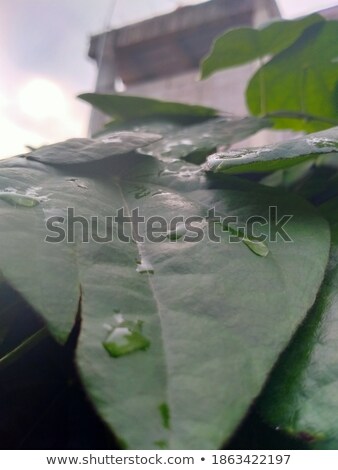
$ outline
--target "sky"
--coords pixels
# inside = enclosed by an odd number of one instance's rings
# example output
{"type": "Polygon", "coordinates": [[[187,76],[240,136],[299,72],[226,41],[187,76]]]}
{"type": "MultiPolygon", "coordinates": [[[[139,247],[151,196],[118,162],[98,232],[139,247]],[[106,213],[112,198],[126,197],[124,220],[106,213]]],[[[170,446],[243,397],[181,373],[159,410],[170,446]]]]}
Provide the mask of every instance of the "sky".
{"type": "MultiPolygon", "coordinates": [[[[187,4],[198,3],[202,0],[28,0],[1,0],[0,23],[0,123],[0,158],[26,152],[26,146],[39,146],[73,137],[82,137],[87,135],[90,107],[76,98],[78,94],[94,90],[96,75],[96,64],[87,57],[90,36],[108,29],[130,23],[173,10],[177,7],[187,4]]],[[[277,0],[283,17],[292,18],[338,4],[338,0],[277,0]]]]}

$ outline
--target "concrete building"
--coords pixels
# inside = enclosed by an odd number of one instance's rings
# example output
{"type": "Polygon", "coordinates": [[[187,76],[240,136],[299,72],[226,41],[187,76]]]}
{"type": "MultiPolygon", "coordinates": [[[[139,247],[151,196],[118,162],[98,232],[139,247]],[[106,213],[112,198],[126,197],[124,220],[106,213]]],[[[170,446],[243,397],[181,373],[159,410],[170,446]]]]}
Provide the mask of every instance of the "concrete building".
{"type": "Polygon", "coordinates": [[[323,10],[319,12],[322,15],[327,19],[330,20],[337,20],[338,18],[338,5],[323,10]]]}
{"type": "MultiPolygon", "coordinates": [[[[208,52],[214,39],[228,28],[244,26],[256,26],[281,15],[274,0],[211,0],[205,3],[179,8],[170,13],[92,37],[88,55],[98,63],[98,74],[96,91],[103,93],[123,92],[132,95],[150,97],[181,102],[211,106],[238,116],[247,115],[244,93],[248,79],[254,71],[256,64],[251,64],[219,72],[205,81],[198,81],[200,61],[208,52]]],[[[89,130],[94,133],[101,128],[107,119],[100,113],[93,111],[89,130]]],[[[250,141],[250,145],[258,145],[277,139],[264,131],[250,141]]]]}

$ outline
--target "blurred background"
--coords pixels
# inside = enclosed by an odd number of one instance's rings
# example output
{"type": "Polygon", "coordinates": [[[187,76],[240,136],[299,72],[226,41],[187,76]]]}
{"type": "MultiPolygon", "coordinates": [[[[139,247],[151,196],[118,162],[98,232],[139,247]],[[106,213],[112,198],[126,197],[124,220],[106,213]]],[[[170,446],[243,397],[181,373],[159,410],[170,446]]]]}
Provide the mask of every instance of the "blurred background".
{"type": "MultiPolygon", "coordinates": [[[[0,53],[0,66],[2,72],[0,76],[0,158],[26,152],[26,146],[39,146],[72,137],[79,137],[88,135],[90,107],[76,98],[79,93],[95,91],[98,66],[102,58],[95,56],[96,62],[88,57],[91,36],[174,11],[187,5],[205,3],[199,0],[89,0],[1,0],[0,27],[1,46],[0,53]]],[[[337,0],[276,0],[280,15],[285,18],[294,18],[301,15],[330,8],[338,4],[337,0]]],[[[124,91],[123,83],[115,82],[115,91],[124,91]]]]}

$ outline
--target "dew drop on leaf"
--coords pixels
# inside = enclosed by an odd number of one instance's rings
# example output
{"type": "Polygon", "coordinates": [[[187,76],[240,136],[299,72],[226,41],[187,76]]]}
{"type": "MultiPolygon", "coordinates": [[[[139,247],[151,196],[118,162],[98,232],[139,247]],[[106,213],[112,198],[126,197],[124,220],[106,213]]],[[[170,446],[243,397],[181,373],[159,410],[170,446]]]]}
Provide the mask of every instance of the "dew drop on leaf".
{"type": "Polygon", "coordinates": [[[145,350],[150,346],[150,342],[142,333],[142,322],[138,321],[124,321],[122,316],[118,316],[115,326],[112,326],[107,337],[103,343],[103,346],[110,356],[116,358],[141,350],[145,350]]]}
{"type": "Polygon", "coordinates": [[[263,242],[251,240],[247,238],[243,238],[243,242],[251,251],[257,255],[262,257],[266,257],[269,253],[269,249],[266,244],[263,243],[263,242]]]}
{"type": "Polygon", "coordinates": [[[137,272],[142,274],[146,273],[150,274],[154,274],[154,269],[152,265],[146,258],[142,258],[141,260],[137,262],[137,266],[136,270],[137,272]]]}
{"type": "Polygon", "coordinates": [[[43,187],[34,186],[36,187],[31,187],[26,190],[26,196],[30,196],[37,197],[40,190],[41,192],[42,188],[43,187]]]}
{"type": "Polygon", "coordinates": [[[134,196],[136,199],[140,199],[145,197],[151,194],[151,190],[148,188],[144,186],[139,186],[135,189],[134,196]]]}
{"type": "Polygon", "coordinates": [[[121,138],[117,137],[113,135],[113,136],[108,137],[104,139],[102,139],[102,142],[105,143],[122,143],[122,142],[121,138]]]}
{"type": "Polygon", "coordinates": [[[187,231],[184,223],[178,223],[175,228],[176,229],[170,230],[167,234],[167,238],[169,238],[171,240],[177,240],[181,238],[185,235],[187,231]]]}
{"type": "Polygon", "coordinates": [[[170,170],[168,169],[164,169],[159,172],[158,176],[165,176],[176,175],[177,173],[177,171],[170,170]]]}
{"type": "Polygon", "coordinates": [[[16,206],[20,206],[28,208],[31,208],[37,206],[40,202],[39,198],[22,194],[15,192],[1,191],[0,194],[0,200],[2,200],[12,205],[16,206]]]}
{"type": "Polygon", "coordinates": [[[325,138],[311,137],[313,138],[306,139],[306,143],[311,146],[314,146],[321,149],[327,149],[327,152],[338,150],[338,146],[336,141],[325,138]]]}
{"type": "Polygon", "coordinates": [[[236,228],[229,226],[223,228],[228,231],[229,231],[234,235],[238,237],[251,251],[257,255],[262,257],[266,257],[269,253],[270,251],[267,245],[264,243],[260,241],[252,239],[246,237],[241,229],[236,227],[236,228]]]}

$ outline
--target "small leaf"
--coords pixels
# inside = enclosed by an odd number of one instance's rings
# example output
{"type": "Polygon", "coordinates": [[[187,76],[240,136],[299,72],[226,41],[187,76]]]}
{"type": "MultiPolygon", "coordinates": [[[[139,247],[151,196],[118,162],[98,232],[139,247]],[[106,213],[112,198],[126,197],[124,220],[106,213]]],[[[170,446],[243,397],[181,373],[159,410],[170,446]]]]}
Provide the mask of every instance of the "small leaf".
{"type": "Polygon", "coordinates": [[[257,71],[250,81],[246,92],[248,108],[253,115],[262,116],[269,116],[274,122],[274,127],[278,129],[284,129],[303,130],[307,132],[315,132],[338,125],[337,91],[338,87],[338,64],[336,60],[338,53],[338,21],[328,21],[317,23],[307,29],[301,37],[290,47],[274,57],[257,71]]]}
{"type": "Polygon", "coordinates": [[[275,54],[287,48],[293,44],[309,26],[326,21],[319,14],[314,14],[300,19],[275,21],[258,29],[255,29],[247,27],[234,29],[227,31],[214,42],[211,52],[204,60],[201,65],[201,70],[202,78],[206,78],[217,71],[250,62],[256,59],[275,54]]]}
{"type": "Polygon", "coordinates": [[[328,130],[308,135],[307,136],[259,148],[248,148],[232,150],[225,152],[215,154],[210,156],[204,166],[205,171],[216,173],[231,173],[235,174],[251,172],[260,172],[273,171],[290,167],[294,165],[314,159],[321,155],[338,154],[338,126],[328,130]]]}
{"type": "Polygon", "coordinates": [[[217,112],[215,109],[202,106],[163,101],[155,99],[124,95],[112,94],[87,93],[78,96],[79,98],[87,102],[104,113],[114,118],[117,123],[126,123],[139,119],[150,118],[154,120],[163,120],[180,124],[192,124],[195,122],[200,122],[217,116],[217,112]]]}

